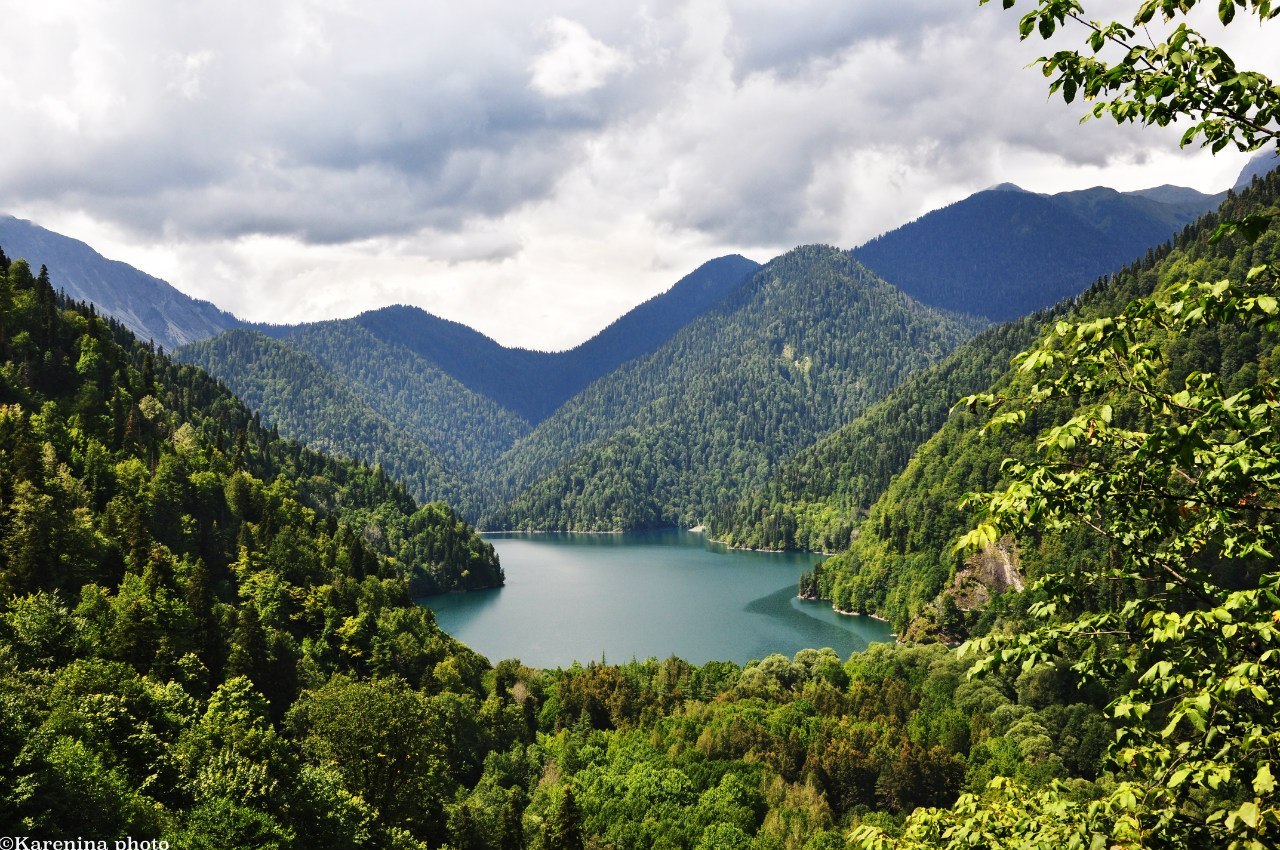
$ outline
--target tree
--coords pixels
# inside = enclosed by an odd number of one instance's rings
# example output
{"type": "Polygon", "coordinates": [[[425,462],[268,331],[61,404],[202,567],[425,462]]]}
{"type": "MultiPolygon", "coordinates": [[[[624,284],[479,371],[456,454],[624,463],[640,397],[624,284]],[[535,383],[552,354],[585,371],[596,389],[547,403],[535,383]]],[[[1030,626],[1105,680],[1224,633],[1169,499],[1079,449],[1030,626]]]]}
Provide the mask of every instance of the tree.
{"type": "MultiPolygon", "coordinates": [[[[1280,811],[1275,778],[1280,769],[1280,656],[1280,525],[1280,381],[1262,371],[1228,389],[1223,375],[1193,371],[1174,384],[1168,370],[1169,341],[1216,331],[1257,335],[1272,347],[1280,334],[1280,265],[1272,255],[1237,279],[1183,282],[1134,302],[1119,315],[1057,325],[1038,347],[1017,359],[1032,385],[1023,397],[981,394],[964,402],[992,411],[987,431],[1026,424],[1030,410],[1071,409],[1071,416],[1041,432],[1034,460],[1005,463],[1009,482],[1001,491],[970,496],[983,518],[961,541],[961,548],[989,546],[1004,536],[1083,531],[1106,541],[1108,558],[1072,571],[1051,566],[1032,589],[1037,627],[1023,634],[990,636],[965,647],[979,654],[977,673],[1011,665],[1068,667],[1085,682],[1103,683],[1115,697],[1107,708],[1116,736],[1108,758],[1113,779],[1097,800],[1082,800],[1058,783],[1036,792],[1001,778],[981,797],[965,796],[949,811],[918,812],[909,819],[898,846],[1151,847],[1268,848],[1280,839],[1280,811]],[[1112,604],[1080,613],[1081,588],[1109,588],[1112,604]]],[[[1209,45],[1182,20],[1196,0],[1149,0],[1140,4],[1131,24],[1089,22],[1075,0],[1040,0],[1019,24],[1023,39],[1037,31],[1046,39],[1070,19],[1086,26],[1090,54],[1064,50],[1041,60],[1052,91],[1097,101],[1090,114],[1163,126],[1190,117],[1183,145],[1197,138],[1216,151],[1230,143],[1247,150],[1276,140],[1280,90],[1262,75],[1239,71],[1223,50],[1209,45]],[[1138,45],[1136,33],[1158,14],[1170,30],[1138,45]],[[1117,47],[1121,58],[1108,64],[1099,55],[1117,47]]],[[[1258,238],[1277,217],[1272,209],[1223,224],[1212,238],[1258,238]]],[[[1239,6],[1265,22],[1280,14],[1267,0],[1220,0],[1219,18],[1229,24],[1239,6]]],[[[868,826],[855,831],[854,842],[866,848],[895,843],[868,826]]]]}
{"type": "Polygon", "coordinates": [[[456,788],[448,775],[446,750],[439,721],[422,695],[408,688],[402,680],[390,678],[359,682],[337,675],[319,689],[305,693],[290,713],[289,722],[299,735],[303,751],[311,760],[335,771],[343,778],[348,789],[378,810],[384,823],[440,839],[444,802],[456,788]]]}
{"type": "MultiPolygon", "coordinates": [[[[1046,40],[1069,21],[1082,26],[1088,50],[1061,50],[1038,59],[1052,91],[1071,104],[1078,95],[1093,103],[1086,117],[1111,116],[1117,123],[1138,122],[1147,125],[1166,126],[1189,118],[1195,122],[1183,132],[1182,145],[1199,139],[1216,152],[1232,143],[1242,150],[1253,150],[1280,138],[1280,90],[1265,74],[1239,69],[1227,51],[1209,43],[1185,21],[1198,0],[1141,0],[1130,22],[1091,20],[1080,0],[1033,0],[1034,8],[1020,19],[1019,30],[1022,40],[1036,33],[1046,40]]],[[[1269,0],[1218,0],[1218,14],[1223,26],[1232,23],[1239,7],[1264,23],[1280,15],[1280,7],[1269,0]]],[[[1001,0],[1005,10],[1016,6],[1016,0],[1001,0]]]]}
{"type": "Polygon", "coordinates": [[[565,785],[555,812],[546,822],[545,846],[550,850],[583,850],[584,845],[581,829],[581,815],[571,785],[565,785]]]}

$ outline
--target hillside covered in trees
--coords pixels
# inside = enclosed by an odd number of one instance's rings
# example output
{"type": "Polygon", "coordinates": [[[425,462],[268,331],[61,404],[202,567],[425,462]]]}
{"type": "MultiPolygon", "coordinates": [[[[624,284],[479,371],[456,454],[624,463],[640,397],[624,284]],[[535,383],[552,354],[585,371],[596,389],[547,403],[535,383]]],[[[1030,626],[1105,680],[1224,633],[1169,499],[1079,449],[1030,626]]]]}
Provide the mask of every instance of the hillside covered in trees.
{"type": "Polygon", "coordinates": [[[995,321],[1011,321],[1079,294],[1095,280],[1172,238],[1179,230],[1219,204],[1224,197],[1171,186],[1126,193],[1103,187],[1048,195],[1032,193],[1007,183],[956,202],[876,238],[853,250],[854,258],[923,303],[943,309],[979,315],[995,321]]]}
{"type": "Polygon", "coordinates": [[[471,516],[483,507],[475,483],[476,471],[492,461],[529,426],[505,409],[469,390],[431,364],[405,350],[390,347],[352,322],[335,322],[306,326],[284,342],[253,330],[236,330],[183,348],[178,355],[185,362],[212,370],[271,425],[321,451],[358,458],[381,467],[419,500],[441,500],[471,516]]]}
{"type": "Polygon", "coordinates": [[[508,660],[494,667],[442,633],[411,597],[425,588],[474,587],[502,580],[493,552],[442,504],[419,507],[381,471],[326,457],[274,436],[237,400],[196,367],[177,364],[88,308],[58,299],[47,275],[0,259],[0,536],[0,825],[10,832],[51,840],[118,834],[198,848],[563,848],[603,842],[616,847],[826,848],[854,823],[893,824],[918,804],[944,804],[995,775],[1092,778],[1106,730],[1089,696],[1058,705],[1064,682],[1042,677],[957,689],[963,664],[942,650],[884,647],[846,664],[828,649],[767,658],[746,666],[653,661],[539,673],[508,660]]]}
{"type": "Polygon", "coordinates": [[[715,505],[766,479],[773,465],[859,414],[915,371],[939,360],[979,328],[982,323],[921,306],[853,261],[847,252],[822,245],[793,249],[766,265],[742,288],[651,355],[628,364],[581,392],[505,454],[499,466],[498,491],[513,496],[509,504],[482,521],[485,527],[579,530],[619,530],[700,522],[715,505]]]}
{"type": "Polygon", "coordinates": [[[1065,307],[984,330],[939,363],[918,372],[852,422],[806,448],[781,465],[766,484],[733,501],[719,504],[707,521],[709,535],[736,548],[833,552],[847,550],[862,517],[919,449],[946,422],[955,399],[985,389],[1005,372],[1012,357],[1036,340],[1046,321],[1065,307]]]}
{"type": "Polygon", "coordinates": [[[667,291],[639,305],[586,342],[568,351],[552,353],[506,348],[475,331],[409,307],[389,307],[346,319],[295,326],[236,330],[184,347],[177,356],[214,373],[277,429],[318,449],[381,465],[419,500],[443,500],[473,520],[497,505],[495,465],[502,454],[568,398],[627,361],[648,354],[743,284],[758,265],[737,255],[707,262],[667,291]]]}
{"type": "MultiPolygon", "coordinates": [[[[666,291],[641,303],[583,343],[565,351],[545,352],[505,347],[463,325],[435,317],[419,309],[400,306],[371,311],[351,320],[384,342],[409,349],[471,389],[533,424],[543,421],[567,400],[598,379],[628,361],[652,353],[682,328],[711,309],[745,283],[760,268],[758,263],[736,254],[705,262],[666,291]]],[[[291,338],[295,331],[282,329],[291,338]]]]}
{"type": "MultiPolygon", "coordinates": [[[[813,589],[843,610],[872,611],[888,617],[901,632],[922,613],[933,620],[945,600],[939,596],[966,567],[965,557],[952,550],[973,519],[958,506],[967,493],[994,489],[1005,479],[1001,468],[1006,457],[1028,457],[1034,453],[1034,437],[1047,423],[1066,415],[1060,403],[1036,411],[1019,429],[983,436],[982,421],[964,410],[953,411],[943,426],[925,441],[858,522],[847,551],[825,562],[815,576],[813,589]]],[[[1253,244],[1208,241],[1222,219],[1238,219],[1274,208],[1280,195],[1280,175],[1274,172],[1185,231],[1174,244],[1100,282],[1069,308],[1044,318],[1043,328],[1052,329],[1056,320],[1075,321],[1116,313],[1133,299],[1152,295],[1181,280],[1243,280],[1250,268],[1280,259],[1280,244],[1273,229],[1253,244]]],[[[1159,339],[1166,385],[1177,388],[1192,373],[1219,374],[1227,389],[1246,386],[1260,376],[1275,374],[1276,337],[1220,325],[1211,331],[1159,339]]],[[[832,487],[810,484],[788,490],[785,478],[726,513],[725,536],[735,540],[785,543],[790,527],[809,528],[804,517],[836,515],[847,525],[861,506],[847,497],[855,492],[843,479],[832,487]],[[800,495],[795,501],[765,499],[789,492],[800,495]],[[729,521],[735,516],[750,519],[737,527],[729,521]]],[[[836,465],[859,462],[863,428],[892,428],[871,418],[836,434],[797,461],[799,466],[813,457],[828,457],[836,465]]],[[[1038,562],[1099,556],[1096,548],[1050,535],[1019,551],[1022,569],[1034,577],[1038,562]]],[[[1007,365],[989,387],[1010,393],[1027,384],[1026,373],[1007,365]]],[[[950,387],[952,401],[972,392],[963,382],[950,387]]],[[[945,595],[963,596],[958,587],[945,595]]]]}

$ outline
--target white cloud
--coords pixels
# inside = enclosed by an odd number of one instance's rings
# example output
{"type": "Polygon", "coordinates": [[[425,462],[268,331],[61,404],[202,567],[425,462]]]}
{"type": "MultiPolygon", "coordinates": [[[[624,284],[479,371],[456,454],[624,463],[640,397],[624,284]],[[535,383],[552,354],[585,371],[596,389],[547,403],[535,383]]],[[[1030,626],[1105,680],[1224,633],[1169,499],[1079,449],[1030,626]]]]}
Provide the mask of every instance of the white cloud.
{"type": "Polygon", "coordinates": [[[535,90],[550,97],[565,97],[582,94],[600,88],[610,77],[626,68],[630,63],[624,54],[595,39],[582,24],[563,17],[554,17],[545,24],[544,29],[550,42],[549,48],[534,59],[530,67],[531,84],[535,90]]]}
{"type": "MultiPolygon", "coordinates": [[[[106,4],[6,4],[6,26],[25,37],[7,42],[0,70],[0,105],[9,128],[0,161],[0,208],[75,236],[250,319],[291,321],[346,314],[400,300],[466,322],[505,342],[541,347],[569,346],[711,257],[735,251],[763,260],[801,242],[852,245],[993,183],[1011,181],[1040,192],[1107,184],[1128,190],[1175,180],[1208,191],[1229,186],[1245,157],[1177,149],[1177,133],[1077,121],[1082,109],[1047,97],[1043,76],[1025,67],[1045,46],[1016,40],[1016,16],[993,5],[927,0],[771,3],[766,0],[658,0],[629,7],[548,0],[455,5],[292,0],[266,5],[240,0],[106,4]]],[[[1279,73],[1280,58],[1259,28],[1237,25],[1221,33],[1244,66],[1279,73]]]]}

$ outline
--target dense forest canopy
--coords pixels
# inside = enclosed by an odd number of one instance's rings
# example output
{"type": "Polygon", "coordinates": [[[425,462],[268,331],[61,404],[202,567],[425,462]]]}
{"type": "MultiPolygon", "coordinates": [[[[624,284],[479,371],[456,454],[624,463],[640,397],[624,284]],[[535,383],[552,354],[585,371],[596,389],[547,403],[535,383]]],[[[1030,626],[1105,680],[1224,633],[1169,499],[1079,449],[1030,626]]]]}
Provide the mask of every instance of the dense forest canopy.
{"type": "MultiPolygon", "coordinates": [[[[1275,235],[1277,182],[1273,175],[1256,195],[1225,211],[1215,230],[1192,234],[1219,251],[1194,251],[1120,310],[1057,322],[1034,349],[1018,357],[1011,381],[964,400],[986,417],[983,431],[998,438],[1021,431],[1035,438],[1012,437],[1015,451],[1001,466],[1002,483],[965,499],[982,514],[956,551],[1013,545],[1042,552],[1023,629],[996,631],[966,648],[979,655],[974,672],[1007,669],[1067,671],[1108,692],[1107,716],[1115,731],[1102,782],[1089,789],[1058,782],[1039,788],[1001,779],[945,810],[916,811],[901,831],[864,824],[850,838],[862,847],[1074,846],[1274,847],[1280,826],[1277,798],[1280,592],[1275,559],[1280,533],[1271,520],[1280,506],[1280,470],[1276,457],[1280,391],[1271,362],[1280,341],[1280,274],[1275,235]]],[[[1041,60],[1052,91],[1095,101],[1089,114],[1162,126],[1190,118],[1182,143],[1199,139],[1211,148],[1280,146],[1280,89],[1263,75],[1239,70],[1224,51],[1205,42],[1183,19],[1195,2],[1144,2],[1130,21],[1092,22],[1075,0],[1039,0],[1020,20],[1021,35],[1049,38],[1063,25],[1082,25],[1087,49],[1060,51],[1041,60]]],[[[1267,0],[1225,0],[1217,7],[1222,24],[1230,24],[1239,9],[1265,23],[1280,14],[1267,0]]]]}
{"type": "Polygon", "coordinates": [[[882,648],[844,664],[830,649],[766,658],[743,667],[719,662],[695,667],[674,659],[540,672],[507,660],[493,667],[437,630],[428,611],[411,603],[414,580],[467,582],[495,568],[491,551],[442,505],[420,508],[378,470],[329,459],[274,437],[226,390],[194,367],[178,365],[87,308],[58,299],[47,276],[5,259],[0,291],[2,528],[0,639],[0,825],[9,833],[47,840],[126,836],[198,848],[432,848],[694,847],[816,848],[838,845],[852,822],[894,823],[919,804],[944,804],[995,775],[1091,778],[1105,744],[1105,725],[1091,695],[1059,701],[1067,682],[1039,677],[957,688],[964,663],[941,648],[882,648]]]}
{"type": "MultiPolygon", "coordinates": [[[[940,643],[879,646],[847,660],[817,648],[742,665],[651,660],[538,672],[510,659],[491,664],[441,632],[414,592],[489,586],[503,580],[494,554],[447,505],[420,505],[380,468],[327,457],[279,438],[222,385],[55,292],[54,273],[0,256],[0,836],[166,840],[175,848],[249,848],[833,850],[850,847],[1274,847],[1280,834],[1279,575],[1280,429],[1280,176],[1270,175],[1166,247],[1044,320],[1037,342],[927,438],[893,481],[858,519],[876,484],[823,482],[859,522],[851,550],[812,582],[848,605],[935,616],[931,637],[975,636],[960,654],[940,643]],[[946,583],[971,554],[1016,553],[1028,585],[966,613],[946,583]]],[[[1182,27],[1136,29],[1160,17],[1176,25],[1195,2],[1144,1],[1130,22],[1091,23],[1075,0],[1038,0],[1020,24],[1024,38],[1080,23],[1088,48],[1044,59],[1053,90],[1090,99],[1093,114],[1160,125],[1190,117],[1186,140],[1247,147],[1277,142],[1280,90],[1182,27]],[[1099,56],[1109,44],[1124,47],[1110,65],[1099,56]]],[[[914,447],[922,434],[901,424],[926,394],[983,382],[983,371],[941,367],[884,401],[871,418],[914,447]]],[[[783,347],[764,362],[795,385],[806,383],[808,347],[769,337],[783,347]]],[[[1280,17],[1267,0],[1222,0],[1220,19],[1280,17]]],[[[814,451],[814,466],[866,450],[854,429],[814,451]]],[[[950,348],[906,319],[892,325],[938,360],[950,348]]],[[[994,355],[1028,329],[1023,325],[973,342],[972,351],[994,355]]],[[[798,477],[762,494],[809,493],[798,477]]]]}
{"type": "Polygon", "coordinates": [[[774,259],[720,305],[686,327],[653,354],[631,362],[588,387],[511,448],[500,461],[495,489],[510,501],[481,520],[484,528],[607,531],[701,523],[714,506],[762,483],[774,465],[859,414],[916,371],[944,357],[985,322],[924,307],[859,265],[847,252],[827,246],[803,246],[774,259]]]}

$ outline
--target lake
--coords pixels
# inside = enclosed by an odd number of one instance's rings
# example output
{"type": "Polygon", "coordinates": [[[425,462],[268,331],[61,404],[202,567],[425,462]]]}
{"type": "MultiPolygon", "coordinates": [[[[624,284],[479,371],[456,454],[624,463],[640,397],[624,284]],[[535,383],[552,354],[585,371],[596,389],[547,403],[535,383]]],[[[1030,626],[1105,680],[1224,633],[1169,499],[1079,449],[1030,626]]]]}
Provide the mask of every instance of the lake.
{"type": "Polygon", "coordinates": [[[795,596],[799,576],[823,558],[813,554],[745,552],[710,543],[701,534],[675,530],[621,534],[544,534],[510,533],[484,535],[497,551],[508,582],[503,589],[423,598],[420,603],[434,611],[440,627],[494,662],[514,657],[533,667],[553,667],[604,660],[613,663],[675,655],[695,663],[721,659],[741,664],[777,652],[791,657],[802,648],[831,646],[844,658],[874,642],[893,641],[888,624],[870,618],[837,615],[828,603],[802,601],[795,596]]]}

